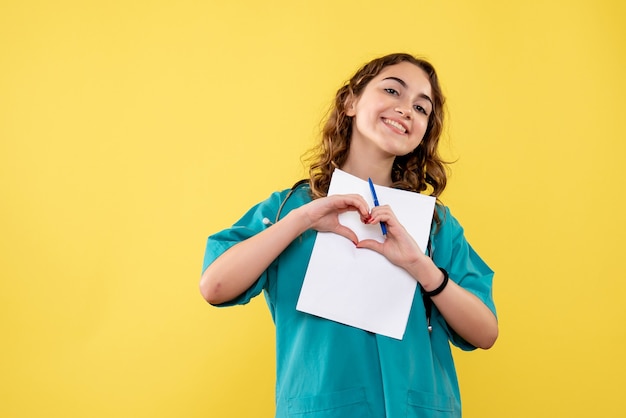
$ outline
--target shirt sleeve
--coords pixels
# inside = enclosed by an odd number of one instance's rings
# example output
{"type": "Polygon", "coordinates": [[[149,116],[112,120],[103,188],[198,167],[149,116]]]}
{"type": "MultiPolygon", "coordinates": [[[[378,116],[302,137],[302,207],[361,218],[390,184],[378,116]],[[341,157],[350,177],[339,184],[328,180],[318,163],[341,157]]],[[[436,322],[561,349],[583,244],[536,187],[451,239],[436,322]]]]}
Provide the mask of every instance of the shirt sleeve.
{"type": "MultiPolygon", "coordinates": [[[[269,226],[262,221],[265,217],[273,223],[282,198],[280,192],[275,192],[266,200],[254,206],[240,219],[231,227],[221,231],[208,237],[203,263],[202,272],[222,254],[233,246],[255,235],[269,226]]],[[[267,282],[267,269],[247,290],[232,300],[216,305],[217,306],[230,306],[249,303],[248,302],[254,297],[261,293],[267,282]]]]}
{"type": "MultiPolygon", "coordinates": [[[[442,220],[439,229],[434,235],[432,252],[433,260],[437,266],[446,269],[451,279],[466,290],[474,294],[496,315],[496,310],[492,293],[492,287],[494,272],[475,251],[464,236],[464,230],[457,220],[452,215],[447,207],[442,207],[437,209],[442,220]]],[[[451,342],[461,349],[468,351],[476,348],[461,337],[449,327],[441,315],[438,315],[440,321],[445,325],[451,342]]]]}

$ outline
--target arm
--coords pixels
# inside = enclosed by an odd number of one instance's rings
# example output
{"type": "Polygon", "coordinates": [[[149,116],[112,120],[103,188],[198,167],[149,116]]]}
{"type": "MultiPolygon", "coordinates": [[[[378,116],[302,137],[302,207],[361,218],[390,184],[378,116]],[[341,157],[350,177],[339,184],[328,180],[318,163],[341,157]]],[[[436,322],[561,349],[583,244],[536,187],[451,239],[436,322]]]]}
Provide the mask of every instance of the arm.
{"type": "MultiPolygon", "coordinates": [[[[388,234],[384,244],[374,240],[365,240],[358,243],[358,247],[369,248],[382,254],[391,262],[405,269],[411,276],[415,278],[426,291],[431,291],[437,288],[443,281],[443,274],[430,258],[424,254],[417,244],[398,221],[389,206],[380,206],[372,210],[372,216],[367,223],[386,222],[388,234]]],[[[496,317],[488,307],[477,297],[454,282],[450,280],[443,291],[431,299],[451,328],[465,340],[476,347],[487,349],[493,345],[498,335],[498,325],[496,317]]]]}
{"type": "MultiPolygon", "coordinates": [[[[498,336],[498,325],[496,317],[492,312],[480,299],[470,292],[464,289],[452,280],[449,280],[443,291],[431,299],[449,325],[465,340],[476,347],[487,349],[493,346],[498,336]]],[[[443,274],[430,258],[419,251],[419,256],[415,262],[405,267],[412,277],[416,278],[426,291],[431,291],[437,288],[443,281],[443,274]]]]}
{"type": "Polygon", "coordinates": [[[212,304],[220,304],[233,299],[248,289],[293,240],[308,229],[338,233],[356,243],[357,238],[354,232],[339,223],[337,214],[351,210],[357,210],[363,219],[368,217],[368,205],[362,197],[357,195],[336,195],[315,200],[290,212],[282,219],[270,227],[250,238],[237,244],[226,251],[207,267],[203,273],[200,282],[200,291],[205,300],[212,304]]]}

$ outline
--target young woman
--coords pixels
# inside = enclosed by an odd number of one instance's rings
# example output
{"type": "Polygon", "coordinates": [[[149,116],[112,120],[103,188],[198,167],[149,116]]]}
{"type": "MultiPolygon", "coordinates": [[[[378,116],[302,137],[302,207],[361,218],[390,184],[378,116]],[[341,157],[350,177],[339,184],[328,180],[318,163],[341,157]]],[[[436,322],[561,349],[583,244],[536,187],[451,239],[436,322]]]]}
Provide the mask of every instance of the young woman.
{"type": "Polygon", "coordinates": [[[406,54],[391,54],[367,63],[338,92],[310,170],[310,178],[291,189],[275,193],[251,209],[232,227],[208,238],[200,289],[204,298],[213,305],[226,306],[246,303],[263,290],[276,327],[277,360],[276,417],[457,417],[461,415],[460,395],[449,342],[467,350],[492,347],[497,337],[498,329],[491,289],[493,274],[464,238],[463,229],[445,206],[437,203],[428,249],[421,249],[398,221],[390,206],[370,207],[360,195],[326,195],[335,167],[366,181],[370,176],[376,184],[439,196],[446,186],[446,171],[437,151],[444,118],[444,100],[434,68],[427,62],[406,54]],[[419,283],[421,291],[416,292],[403,340],[397,340],[297,311],[296,306],[317,231],[333,232],[350,240],[363,251],[375,250],[392,263],[404,269],[419,283]],[[338,214],[346,211],[358,212],[363,222],[371,224],[386,223],[387,233],[385,241],[366,240],[359,242],[355,233],[338,222],[338,214]]]}

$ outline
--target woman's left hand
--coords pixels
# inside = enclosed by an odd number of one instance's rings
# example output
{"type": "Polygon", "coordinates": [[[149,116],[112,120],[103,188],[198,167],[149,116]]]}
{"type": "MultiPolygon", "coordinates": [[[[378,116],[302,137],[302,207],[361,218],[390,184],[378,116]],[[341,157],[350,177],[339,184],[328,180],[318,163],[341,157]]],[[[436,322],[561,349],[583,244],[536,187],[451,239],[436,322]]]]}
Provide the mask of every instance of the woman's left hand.
{"type": "MultiPolygon", "coordinates": [[[[382,254],[392,263],[404,269],[421,284],[425,290],[432,291],[442,283],[443,274],[430,258],[424,253],[398,220],[389,206],[379,206],[372,209],[370,218],[366,220],[366,224],[378,224],[385,221],[387,232],[387,236],[384,242],[380,242],[370,239],[357,242],[357,248],[367,248],[382,254]]],[[[496,317],[484,303],[475,295],[464,289],[451,279],[446,286],[445,290],[432,298],[439,311],[450,326],[464,339],[477,347],[488,348],[494,344],[498,334],[498,326],[496,317]]]]}
{"type": "Polygon", "coordinates": [[[398,220],[389,205],[378,206],[373,208],[370,214],[370,218],[365,222],[368,224],[378,224],[384,221],[387,231],[387,235],[385,241],[381,242],[371,239],[364,240],[357,243],[357,248],[365,248],[370,249],[379,253],[386,257],[390,262],[398,266],[406,269],[413,264],[420,260],[425,255],[413,238],[409,234],[402,224],[398,220]]]}

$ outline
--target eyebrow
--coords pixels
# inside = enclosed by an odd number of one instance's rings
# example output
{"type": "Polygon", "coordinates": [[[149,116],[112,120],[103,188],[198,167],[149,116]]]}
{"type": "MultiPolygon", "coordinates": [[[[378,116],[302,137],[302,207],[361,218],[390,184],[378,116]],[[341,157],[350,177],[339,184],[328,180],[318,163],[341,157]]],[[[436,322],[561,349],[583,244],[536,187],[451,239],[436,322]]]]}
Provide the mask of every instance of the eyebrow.
{"type": "MultiPolygon", "coordinates": [[[[407,88],[407,84],[402,79],[395,77],[391,76],[386,78],[382,80],[393,80],[397,82],[405,88],[407,88]]],[[[434,104],[431,98],[427,95],[423,93],[419,93],[419,97],[426,99],[430,102],[432,107],[434,107],[434,104]]]]}

